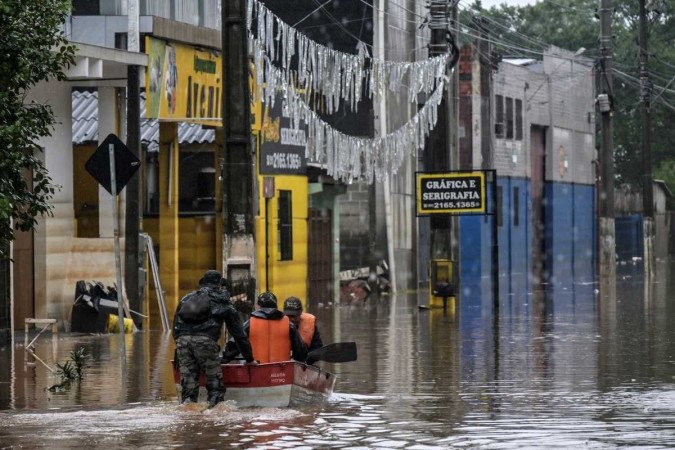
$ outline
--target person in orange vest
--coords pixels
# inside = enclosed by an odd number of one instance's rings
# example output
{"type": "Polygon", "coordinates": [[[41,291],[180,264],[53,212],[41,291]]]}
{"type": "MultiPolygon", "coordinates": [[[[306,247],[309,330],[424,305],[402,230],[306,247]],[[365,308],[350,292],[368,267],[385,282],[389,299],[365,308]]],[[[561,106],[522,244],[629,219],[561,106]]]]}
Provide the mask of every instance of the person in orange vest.
{"type": "Polygon", "coordinates": [[[285,300],[284,305],[284,313],[297,328],[304,343],[308,348],[308,353],[323,346],[318,328],[316,325],[316,318],[314,315],[304,312],[302,304],[299,298],[292,296],[285,300]]]}
{"type": "Polygon", "coordinates": [[[248,334],[253,351],[254,359],[261,363],[286,361],[292,358],[297,361],[305,361],[307,354],[307,349],[297,329],[283,312],[277,309],[277,298],[272,292],[262,292],[257,299],[258,309],[252,313],[250,319],[244,326],[248,334]]]}

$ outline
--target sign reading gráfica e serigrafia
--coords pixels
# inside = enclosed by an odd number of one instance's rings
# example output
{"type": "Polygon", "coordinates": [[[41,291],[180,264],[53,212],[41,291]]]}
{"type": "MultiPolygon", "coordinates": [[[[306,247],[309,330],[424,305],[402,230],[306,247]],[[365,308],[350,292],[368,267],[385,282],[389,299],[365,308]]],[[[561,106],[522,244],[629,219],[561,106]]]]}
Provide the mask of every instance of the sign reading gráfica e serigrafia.
{"type": "Polygon", "coordinates": [[[294,128],[290,119],[283,114],[281,95],[277,97],[273,108],[264,107],[261,130],[260,159],[260,173],[267,175],[302,175],[306,174],[307,160],[305,156],[307,139],[307,126],[301,121],[299,128],[294,128]]]}
{"type": "Polygon", "coordinates": [[[485,189],[485,174],[481,172],[451,172],[447,173],[416,173],[417,189],[416,195],[417,201],[417,215],[439,214],[485,213],[486,208],[485,189]]]}

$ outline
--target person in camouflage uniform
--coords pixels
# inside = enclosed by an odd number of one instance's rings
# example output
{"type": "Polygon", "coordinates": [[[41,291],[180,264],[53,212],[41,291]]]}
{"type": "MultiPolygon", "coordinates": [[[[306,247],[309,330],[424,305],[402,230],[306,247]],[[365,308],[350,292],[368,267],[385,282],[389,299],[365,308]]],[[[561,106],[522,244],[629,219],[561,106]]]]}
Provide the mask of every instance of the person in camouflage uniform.
{"type": "Polygon", "coordinates": [[[173,333],[176,344],[176,354],[181,376],[181,402],[197,402],[198,398],[200,372],[205,374],[209,406],[212,407],[224,400],[225,388],[223,384],[220,363],[220,348],[218,344],[223,323],[227,326],[228,331],[238,345],[247,364],[255,364],[249,340],[243,329],[241,321],[237,312],[230,301],[228,291],[223,287],[221,274],[214,270],[208,270],[200,281],[200,290],[189,293],[181,299],[174,316],[173,333]],[[179,313],[189,297],[198,294],[208,294],[210,309],[207,317],[202,323],[186,322],[179,313]]]}

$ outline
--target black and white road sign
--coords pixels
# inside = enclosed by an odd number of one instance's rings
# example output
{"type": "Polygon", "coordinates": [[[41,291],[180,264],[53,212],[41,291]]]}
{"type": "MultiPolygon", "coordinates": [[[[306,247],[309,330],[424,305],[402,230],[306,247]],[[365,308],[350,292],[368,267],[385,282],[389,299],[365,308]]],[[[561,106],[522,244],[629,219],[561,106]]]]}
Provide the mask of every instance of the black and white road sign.
{"type": "Polygon", "coordinates": [[[108,192],[114,195],[118,195],[126,185],[131,178],[140,167],[140,161],[115,134],[109,134],[86,163],[85,168],[108,192]],[[110,169],[109,146],[114,145],[115,164],[116,192],[113,194],[111,190],[111,178],[110,169]]]}

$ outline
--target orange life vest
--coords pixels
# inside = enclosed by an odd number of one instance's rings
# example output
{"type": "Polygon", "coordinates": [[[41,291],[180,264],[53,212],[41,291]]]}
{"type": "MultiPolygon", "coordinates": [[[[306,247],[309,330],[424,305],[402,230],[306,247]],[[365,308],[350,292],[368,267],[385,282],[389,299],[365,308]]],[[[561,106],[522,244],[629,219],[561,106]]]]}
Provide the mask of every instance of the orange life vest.
{"type": "Polygon", "coordinates": [[[307,313],[303,312],[301,315],[300,325],[298,330],[303,341],[309,349],[314,334],[315,328],[316,319],[314,315],[307,313]]]}
{"type": "Polygon", "coordinates": [[[268,320],[252,316],[249,323],[249,339],[252,347],[254,359],[262,363],[285,361],[290,360],[291,348],[291,342],[289,332],[289,319],[285,316],[279,320],[268,320]]]}

